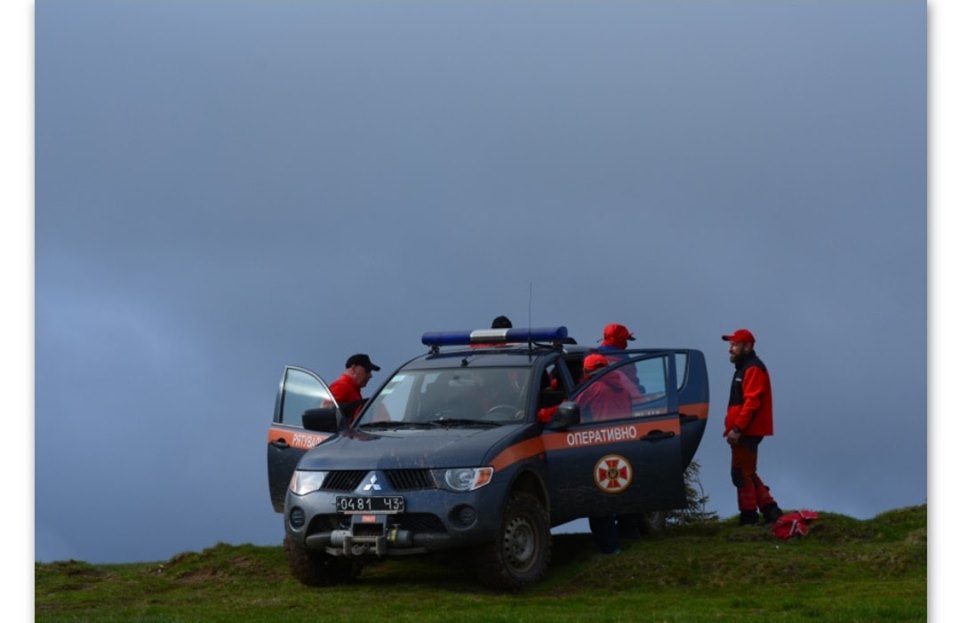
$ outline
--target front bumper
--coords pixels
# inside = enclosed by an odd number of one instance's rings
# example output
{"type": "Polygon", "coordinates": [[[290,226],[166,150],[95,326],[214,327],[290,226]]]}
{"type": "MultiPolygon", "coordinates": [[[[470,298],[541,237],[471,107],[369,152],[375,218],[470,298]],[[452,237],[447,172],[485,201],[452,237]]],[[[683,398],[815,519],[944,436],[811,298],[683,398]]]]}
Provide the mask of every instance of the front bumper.
{"type": "Polygon", "coordinates": [[[348,514],[336,512],[336,498],[345,493],[321,490],[300,496],[288,491],[285,506],[285,523],[287,534],[309,550],[340,556],[400,556],[440,551],[474,545],[494,540],[497,534],[507,487],[496,480],[473,492],[454,492],[441,489],[407,491],[390,494],[403,495],[405,512],[389,514],[364,513],[348,514]]]}

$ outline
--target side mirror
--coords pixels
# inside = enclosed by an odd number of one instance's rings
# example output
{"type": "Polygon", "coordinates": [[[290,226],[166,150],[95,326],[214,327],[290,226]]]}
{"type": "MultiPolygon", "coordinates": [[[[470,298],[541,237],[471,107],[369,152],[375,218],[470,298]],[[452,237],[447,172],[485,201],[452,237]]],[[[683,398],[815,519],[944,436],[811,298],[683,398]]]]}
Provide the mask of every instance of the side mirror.
{"type": "Polygon", "coordinates": [[[573,425],[580,423],[580,409],[578,405],[571,401],[565,401],[560,404],[552,420],[547,426],[548,429],[555,430],[561,430],[573,425]]]}
{"type": "Polygon", "coordinates": [[[305,410],[302,416],[302,421],[304,429],[321,432],[337,433],[339,429],[338,424],[337,409],[334,407],[323,407],[305,410]]]}

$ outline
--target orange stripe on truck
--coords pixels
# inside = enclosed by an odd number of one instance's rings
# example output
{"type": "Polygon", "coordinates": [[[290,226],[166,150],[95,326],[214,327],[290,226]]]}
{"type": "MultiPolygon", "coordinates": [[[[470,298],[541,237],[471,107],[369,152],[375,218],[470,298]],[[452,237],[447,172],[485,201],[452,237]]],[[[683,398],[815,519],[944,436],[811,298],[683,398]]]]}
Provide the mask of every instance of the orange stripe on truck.
{"type": "Polygon", "coordinates": [[[287,444],[292,447],[306,450],[314,447],[331,436],[329,433],[317,433],[291,429],[279,428],[270,428],[268,431],[268,444],[281,440],[286,441],[287,444]]]}
{"type": "Polygon", "coordinates": [[[702,403],[694,403],[681,405],[679,411],[685,415],[693,415],[702,420],[707,420],[709,408],[709,403],[704,402],[702,403]]]}
{"type": "Polygon", "coordinates": [[[646,422],[635,422],[623,421],[606,425],[579,428],[571,431],[547,432],[538,437],[515,444],[505,449],[492,460],[491,465],[497,470],[502,470],[517,462],[531,458],[549,451],[559,451],[597,445],[635,442],[651,432],[658,431],[680,434],[680,425],[677,418],[646,422]]]}

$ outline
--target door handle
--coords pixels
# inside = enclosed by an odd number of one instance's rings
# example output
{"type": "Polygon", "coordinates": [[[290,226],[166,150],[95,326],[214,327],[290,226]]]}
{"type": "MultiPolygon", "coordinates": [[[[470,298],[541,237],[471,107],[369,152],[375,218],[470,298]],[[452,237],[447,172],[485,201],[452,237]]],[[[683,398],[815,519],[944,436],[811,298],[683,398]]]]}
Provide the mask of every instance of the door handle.
{"type": "Polygon", "coordinates": [[[270,445],[276,448],[281,449],[288,449],[290,446],[284,438],[280,438],[270,443],[270,445]]]}
{"type": "Polygon", "coordinates": [[[653,442],[671,438],[675,436],[675,432],[667,432],[659,430],[655,430],[640,438],[644,441],[649,441],[653,442]]]}

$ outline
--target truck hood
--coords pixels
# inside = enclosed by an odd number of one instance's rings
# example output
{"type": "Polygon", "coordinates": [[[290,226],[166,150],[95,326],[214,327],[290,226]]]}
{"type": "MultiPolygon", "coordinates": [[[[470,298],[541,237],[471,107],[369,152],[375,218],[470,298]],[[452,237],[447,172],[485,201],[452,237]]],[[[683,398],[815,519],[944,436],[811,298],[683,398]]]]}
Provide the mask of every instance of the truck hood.
{"type": "Polygon", "coordinates": [[[492,428],[456,427],[429,429],[406,429],[366,431],[349,429],[323,442],[306,453],[299,463],[298,469],[315,470],[362,470],[467,467],[484,465],[497,452],[523,433],[530,425],[508,424],[492,428]]]}

